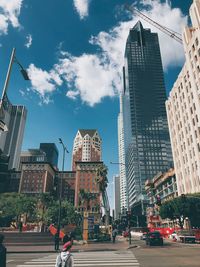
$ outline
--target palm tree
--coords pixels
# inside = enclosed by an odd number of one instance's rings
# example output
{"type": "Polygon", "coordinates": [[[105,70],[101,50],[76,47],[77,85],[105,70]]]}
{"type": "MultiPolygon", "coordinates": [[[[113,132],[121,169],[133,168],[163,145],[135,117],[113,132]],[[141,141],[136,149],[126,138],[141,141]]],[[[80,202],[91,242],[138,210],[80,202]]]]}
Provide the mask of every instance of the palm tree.
{"type": "Polygon", "coordinates": [[[99,189],[102,193],[103,192],[105,191],[108,184],[108,180],[107,176],[108,170],[107,166],[103,164],[104,165],[99,166],[97,170],[96,182],[99,184],[99,189]]]}
{"type": "Polygon", "coordinates": [[[90,208],[90,204],[91,200],[93,200],[97,198],[97,194],[96,193],[88,192],[83,189],[80,189],[79,193],[80,197],[80,205],[84,205],[86,202],[87,212],[90,208]]]}
{"type": "Polygon", "coordinates": [[[110,212],[110,208],[108,199],[106,189],[108,185],[108,180],[107,176],[108,170],[107,166],[104,164],[100,166],[99,167],[97,170],[96,182],[99,184],[99,189],[102,194],[103,206],[105,210],[106,220],[105,225],[108,226],[109,224],[110,212]]]}

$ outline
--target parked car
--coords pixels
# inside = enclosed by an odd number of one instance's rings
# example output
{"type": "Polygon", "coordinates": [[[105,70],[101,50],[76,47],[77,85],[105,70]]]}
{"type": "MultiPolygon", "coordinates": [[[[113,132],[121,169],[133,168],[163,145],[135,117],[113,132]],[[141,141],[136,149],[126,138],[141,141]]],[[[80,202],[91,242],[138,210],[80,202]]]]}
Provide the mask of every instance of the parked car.
{"type": "Polygon", "coordinates": [[[162,246],[163,244],[163,239],[160,233],[161,232],[155,231],[153,232],[151,232],[147,234],[146,239],[146,245],[150,245],[148,246],[154,245],[158,245],[162,246]]]}

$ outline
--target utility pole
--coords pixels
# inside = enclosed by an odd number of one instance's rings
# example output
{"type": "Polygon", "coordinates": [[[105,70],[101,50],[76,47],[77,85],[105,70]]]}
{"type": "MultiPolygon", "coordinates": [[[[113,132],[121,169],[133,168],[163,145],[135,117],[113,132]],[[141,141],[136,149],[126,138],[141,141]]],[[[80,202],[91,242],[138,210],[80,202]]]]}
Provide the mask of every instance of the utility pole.
{"type": "Polygon", "coordinates": [[[129,245],[131,245],[131,210],[128,210],[127,213],[128,224],[129,234],[129,245]]]}
{"type": "MultiPolygon", "coordinates": [[[[56,241],[59,249],[60,234],[61,222],[61,216],[62,200],[62,180],[63,178],[61,174],[59,181],[60,180],[58,184],[59,186],[59,202],[58,219],[57,233],[57,241],[56,239],[55,237],[55,243],[56,241]]],[[[63,152],[62,169],[62,175],[64,171],[65,156],[65,153],[69,153],[61,138],[59,138],[59,142],[62,146],[63,148],[63,152]]]]}

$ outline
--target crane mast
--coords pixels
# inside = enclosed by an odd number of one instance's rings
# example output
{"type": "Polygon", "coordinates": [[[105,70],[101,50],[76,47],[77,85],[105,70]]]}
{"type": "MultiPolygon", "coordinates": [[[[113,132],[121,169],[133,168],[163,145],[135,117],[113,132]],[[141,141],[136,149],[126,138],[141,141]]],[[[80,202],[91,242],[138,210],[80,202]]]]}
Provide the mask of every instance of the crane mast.
{"type": "Polygon", "coordinates": [[[131,5],[126,4],[124,8],[133,13],[135,13],[141,18],[149,23],[153,26],[155,27],[167,35],[175,40],[181,44],[183,44],[182,37],[181,39],[180,34],[168,28],[163,26],[150,18],[136,8],[131,5]]]}

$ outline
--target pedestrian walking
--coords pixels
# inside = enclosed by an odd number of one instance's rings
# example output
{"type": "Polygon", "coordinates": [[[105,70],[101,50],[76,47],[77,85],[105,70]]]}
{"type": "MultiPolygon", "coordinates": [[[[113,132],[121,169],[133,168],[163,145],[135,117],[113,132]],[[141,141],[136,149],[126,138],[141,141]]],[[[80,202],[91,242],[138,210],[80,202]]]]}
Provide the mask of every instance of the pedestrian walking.
{"type": "Polygon", "coordinates": [[[73,246],[73,242],[75,238],[75,233],[73,231],[69,233],[69,237],[72,244],[73,246]]]}
{"type": "Polygon", "coordinates": [[[117,229],[114,229],[112,232],[112,238],[114,244],[115,242],[115,241],[117,234],[117,229]]]}
{"type": "Polygon", "coordinates": [[[68,242],[71,241],[70,238],[70,236],[66,233],[64,236],[62,242],[63,240],[63,245],[68,242]]]}
{"type": "Polygon", "coordinates": [[[73,257],[70,251],[71,247],[72,247],[72,243],[70,241],[66,243],[65,243],[63,247],[62,252],[57,256],[56,263],[55,267],[72,267],[74,266],[73,261],[73,257]]]}
{"type": "Polygon", "coordinates": [[[23,223],[20,221],[18,225],[19,231],[20,232],[22,232],[23,228],[23,223]]]}
{"type": "Polygon", "coordinates": [[[6,249],[4,245],[3,244],[4,237],[1,233],[0,235],[0,267],[6,267],[6,249]]]}
{"type": "Polygon", "coordinates": [[[58,251],[59,249],[59,232],[57,231],[54,237],[54,243],[55,241],[54,245],[55,251],[58,251]]]}

